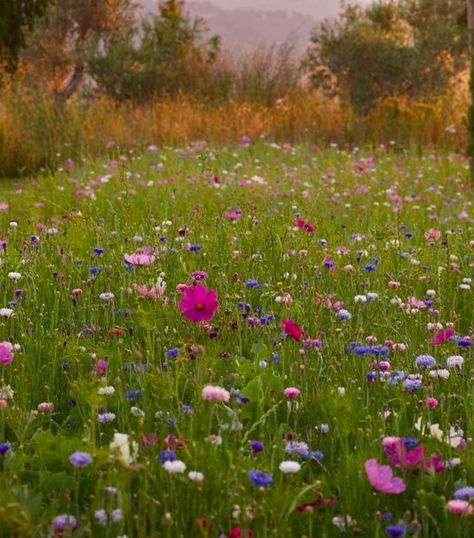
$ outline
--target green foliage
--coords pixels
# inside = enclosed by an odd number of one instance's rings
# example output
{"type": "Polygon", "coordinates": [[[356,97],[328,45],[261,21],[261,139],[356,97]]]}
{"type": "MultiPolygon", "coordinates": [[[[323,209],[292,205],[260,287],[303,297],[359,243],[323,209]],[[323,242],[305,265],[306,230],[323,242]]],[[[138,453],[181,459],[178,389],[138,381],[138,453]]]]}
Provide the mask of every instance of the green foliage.
{"type": "Polygon", "coordinates": [[[0,58],[6,62],[7,67],[10,71],[14,71],[17,65],[19,53],[26,43],[25,36],[25,32],[32,29],[35,21],[45,10],[48,0],[3,0],[0,4],[0,58]]]}
{"type": "Polygon", "coordinates": [[[464,21],[465,7],[463,0],[403,0],[399,2],[378,1],[366,8],[346,6],[336,21],[325,21],[314,30],[306,61],[314,85],[333,95],[347,96],[356,112],[365,114],[373,110],[379,100],[389,96],[406,96],[411,99],[436,96],[448,85],[450,78],[466,66],[467,58],[467,34],[464,21]]]}
{"type": "Polygon", "coordinates": [[[180,92],[191,94],[198,93],[202,86],[201,79],[208,78],[209,72],[216,59],[220,43],[216,36],[207,42],[207,48],[202,42],[202,35],[205,29],[204,22],[200,19],[191,19],[183,13],[182,2],[168,1],[160,6],[160,16],[151,16],[142,20],[139,28],[130,28],[125,32],[111,37],[92,47],[89,56],[89,67],[90,73],[102,91],[118,100],[130,99],[144,101],[160,95],[175,95],[180,92]]]}

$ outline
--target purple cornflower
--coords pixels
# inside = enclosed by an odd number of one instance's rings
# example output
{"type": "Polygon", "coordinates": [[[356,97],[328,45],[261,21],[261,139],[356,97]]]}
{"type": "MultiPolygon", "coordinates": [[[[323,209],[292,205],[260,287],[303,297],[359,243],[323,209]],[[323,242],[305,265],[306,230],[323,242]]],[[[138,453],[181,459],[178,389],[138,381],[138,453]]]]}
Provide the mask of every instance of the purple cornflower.
{"type": "Polygon", "coordinates": [[[257,487],[264,487],[269,486],[273,483],[273,479],[271,473],[265,473],[259,470],[252,470],[248,472],[248,477],[257,487]]]}
{"type": "Polygon", "coordinates": [[[453,496],[455,500],[470,500],[474,499],[474,487],[470,486],[465,486],[456,490],[453,496]]]}
{"type": "Polygon", "coordinates": [[[72,515],[64,514],[55,517],[52,521],[52,525],[55,532],[59,534],[63,533],[67,530],[74,530],[77,526],[77,522],[76,518],[72,515]]]}
{"type": "Polygon", "coordinates": [[[264,447],[262,443],[256,440],[254,440],[250,442],[250,447],[253,453],[257,453],[263,451],[264,447]]]}
{"type": "Polygon", "coordinates": [[[405,529],[403,526],[399,525],[388,525],[385,529],[386,535],[395,538],[399,538],[405,535],[405,529]]]}
{"type": "Polygon", "coordinates": [[[0,455],[5,453],[11,450],[11,444],[9,443],[1,443],[0,446],[0,455]]]}
{"type": "Polygon", "coordinates": [[[436,359],[433,357],[429,355],[419,355],[415,360],[415,364],[420,368],[431,368],[436,365],[436,359]]]}
{"type": "Polygon", "coordinates": [[[92,462],[92,456],[85,452],[77,451],[70,455],[69,460],[74,467],[84,467],[88,465],[92,462]]]}

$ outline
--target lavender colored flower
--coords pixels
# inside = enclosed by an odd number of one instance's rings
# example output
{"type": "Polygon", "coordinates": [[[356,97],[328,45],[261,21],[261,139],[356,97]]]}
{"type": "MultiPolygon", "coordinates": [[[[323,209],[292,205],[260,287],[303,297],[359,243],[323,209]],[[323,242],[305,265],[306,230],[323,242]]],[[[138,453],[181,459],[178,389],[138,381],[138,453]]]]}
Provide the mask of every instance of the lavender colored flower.
{"type": "Polygon", "coordinates": [[[291,441],[293,442],[288,442],[285,447],[285,453],[289,455],[297,454],[303,457],[307,457],[309,454],[309,449],[307,443],[303,442],[295,442],[291,441]]]}
{"type": "Polygon", "coordinates": [[[112,521],[115,523],[117,523],[121,521],[123,517],[122,510],[119,508],[112,510],[112,521]]]}
{"type": "Polygon", "coordinates": [[[107,524],[107,513],[105,509],[99,509],[94,512],[94,516],[96,520],[96,521],[99,525],[104,526],[107,524]]]}
{"type": "Polygon", "coordinates": [[[453,496],[455,500],[470,500],[474,499],[474,487],[470,486],[465,486],[456,490],[453,496]]]}
{"type": "Polygon", "coordinates": [[[419,355],[415,360],[415,364],[420,368],[431,368],[436,365],[436,359],[433,357],[429,355],[419,355]]]}
{"type": "Polygon", "coordinates": [[[74,530],[77,526],[77,522],[76,518],[72,515],[64,514],[60,514],[62,515],[57,516],[52,520],[52,524],[53,528],[56,533],[63,533],[68,530],[74,530]]]}
{"type": "Polygon", "coordinates": [[[69,461],[76,467],[84,467],[88,465],[92,462],[92,456],[86,452],[76,451],[69,457],[69,461]]]}

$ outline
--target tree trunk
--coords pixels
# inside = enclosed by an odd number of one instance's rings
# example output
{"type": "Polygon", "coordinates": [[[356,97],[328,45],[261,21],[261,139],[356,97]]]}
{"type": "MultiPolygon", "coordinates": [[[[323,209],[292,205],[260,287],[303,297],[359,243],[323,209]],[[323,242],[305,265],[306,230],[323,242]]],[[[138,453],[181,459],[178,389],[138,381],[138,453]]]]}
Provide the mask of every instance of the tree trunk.
{"type": "Polygon", "coordinates": [[[467,4],[467,20],[469,44],[470,66],[470,83],[471,103],[468,115],[468,142],[467,153],[470,159],[470,179],[472,184],[474,185],[474,0],[466,0],[467,4]]]}
{"type": "Polygon", "coordinates": [[[58,90],[54,90],[54,95],[55,101],[60,109],[64,104],[75,92],[78,88],[83,78],[85,70],[85,64],[81,61],[76,64],[72,73],[62,89],[58,90]]]}

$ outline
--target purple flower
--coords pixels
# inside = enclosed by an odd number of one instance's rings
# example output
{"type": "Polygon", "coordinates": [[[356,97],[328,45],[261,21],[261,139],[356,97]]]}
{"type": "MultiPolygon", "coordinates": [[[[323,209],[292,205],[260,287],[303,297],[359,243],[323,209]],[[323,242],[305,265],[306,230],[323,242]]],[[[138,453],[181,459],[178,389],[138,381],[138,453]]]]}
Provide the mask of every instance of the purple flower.
{"type": "Polygon", "coordinates": [[[429,355],[419,355],[415,360],[415,364],[420,368],[431,368],[436,365],[436,359],[433,357],[429,355]]]}
{"type": "Polygon", "coordinates": [[[257,453],[263,451],[264,447],[262,443],[256,440],[254,440],[250,442],[250,447],[253,453],[257,453]]]}
{"type": "Polygon", "coordinates": [[[66,514],[62,514],[55,517],[52,521],[52,525],[55,532],[59,534],[63,533],[67,530],[74,530],[77,526],[77,521],[75,517],[71,515],[66,514]]]}
{"type": "Polygon", "coordinates": [[[261,471],[257,470],[251,470],[248,474],[249,479],[258,487],[264,487],[269,486],[273,483],[273,479],[271,473],[265,473],[261,471]]]}
{"type": "Polygon", "coordinates": [[[84,467],[88,465],[92,462],[92,456],[86,452],[76,451],[69,457],[69,461],[76,467],[84,467]]]}
{"type": "Polygon", "coordinates": [[[386,535],[394,538],[398,538],[404,536],[405,532],[405,530],[403,526],[399,525],[388,525],[385,529],[386,535]]]}
{"type": "Polygon", "coordinates": [[[474,499],[474,487],[470,486],[466,486],[456,490],[453,496],[455,500],[470,500],[474,499]]]}
{"type": "Polygon", "coordinates": [[[9,443],[1,443],[0,446],[0,455],[3,454],[4,454],[10,450],[11,450],[11,444],[9,443]]]}

